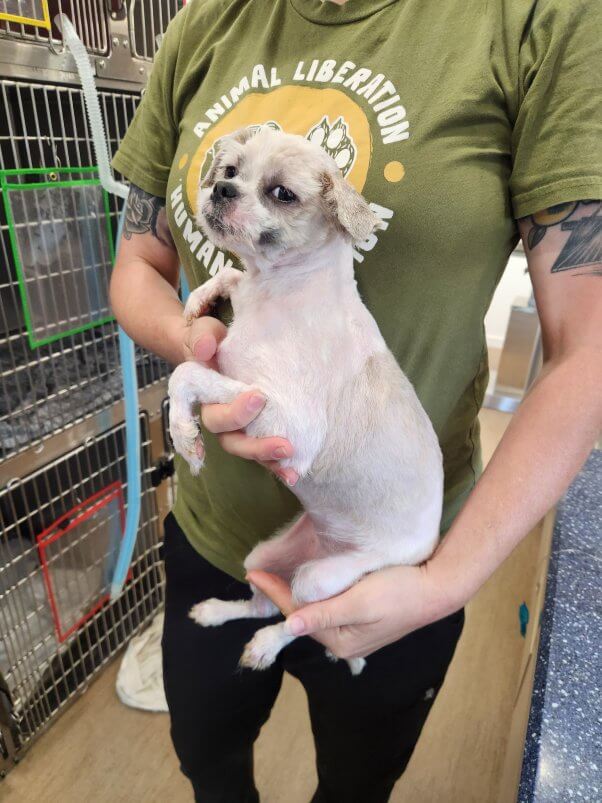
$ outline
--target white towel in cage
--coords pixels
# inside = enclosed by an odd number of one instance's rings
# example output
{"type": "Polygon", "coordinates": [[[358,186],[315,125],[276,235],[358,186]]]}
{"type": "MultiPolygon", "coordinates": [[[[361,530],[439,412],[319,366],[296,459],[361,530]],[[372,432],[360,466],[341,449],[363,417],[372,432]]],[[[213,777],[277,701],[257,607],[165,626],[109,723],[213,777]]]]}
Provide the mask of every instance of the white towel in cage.
{"type": "Polygon", "coordinates": [[[148,628],[130,641],[119,670],[116,682],[116,690],[121,702],[128,706],[154,712],[164,712],[168,711],[163,685],[161,643],[164,615],[162,612],[157,614],[148,628]]]}

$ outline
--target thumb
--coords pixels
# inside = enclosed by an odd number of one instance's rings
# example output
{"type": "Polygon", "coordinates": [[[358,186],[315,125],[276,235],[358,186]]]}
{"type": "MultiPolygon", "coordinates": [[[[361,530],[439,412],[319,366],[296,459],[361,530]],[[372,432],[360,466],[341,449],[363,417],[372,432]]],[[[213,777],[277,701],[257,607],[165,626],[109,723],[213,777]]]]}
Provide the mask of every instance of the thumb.
{"type": "Polygon", "coordinates": [[[193,321],[190,327],[188,338],[188,344],[194,359],[200,362],[209,362],[214,356],[219,343],[223,340],[227,332],[226,326],[217,319],[210,316],[204,316],[193,321]]]}
{"type": "Polygon", "coordinates": [[[291,635],[298,636],[312,634],[317,632],[342,626],[350,623],[350,616],[343,597],[336,597],[324,601],[311,604],[297,610],[288,617],[285,624],[286,629],[291,635]]]}
{"type": "Polygon", "coordinates": [[[263,592],[282,612],[285,616],[294,611],[294,606],[290,588],[286,582],[276,575],[262,570],[248,571],[247,580],[263,592]]]}
{"type": "Polygon", "coordinates": [[[295,636],[309,634],[326,629],[350,623],[350,617],[345,600],[340,596],[306,606],[295,610],[290,588],[282,579],[275,575],[264,571],[254,570],[247,573],[247,580],[271,599],[287,618],[286,623],[286,628],[290,634],[295,636]]]}

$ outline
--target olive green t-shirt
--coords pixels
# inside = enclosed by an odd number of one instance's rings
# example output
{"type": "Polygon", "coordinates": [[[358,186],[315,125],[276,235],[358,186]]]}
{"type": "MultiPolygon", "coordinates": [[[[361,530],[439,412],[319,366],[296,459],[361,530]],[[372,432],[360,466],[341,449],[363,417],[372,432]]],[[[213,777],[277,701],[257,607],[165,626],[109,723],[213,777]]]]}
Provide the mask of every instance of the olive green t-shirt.
{"type": "MultiPolygon", "coordinates": [[[[193,221],[198,178],[207,173],[219,139],[238,128],[266,124],[316,140],[331,153],[349,181],[364,195],[387,227],[356,247],[355,266],[360,292],[400,365],[414,385],[438,435],[444,456],[445,492],[442,533],[449,527],[481,471],[478,416],[488,378],[484,318],[495,288],[518,237],[515,219],[557,203],[601,196],[599,87],[600,69],[600,15],[595,0],[350,0],[342,6],[318,0],[192,0],[170,24],[142,101],[113,165],[137,186],[167,199],[168,219],[189,284],[197,287],[233,258],[210,244],[193,221]]],[[[194,479],[182,459],[177,460],[178,488],[174,516],[195,548],[218,567],[240,578],[245,554],[295,514],[299,505],[290,491],[259,465],[227,455],[206,432],[206,466],[194,479]]]]}

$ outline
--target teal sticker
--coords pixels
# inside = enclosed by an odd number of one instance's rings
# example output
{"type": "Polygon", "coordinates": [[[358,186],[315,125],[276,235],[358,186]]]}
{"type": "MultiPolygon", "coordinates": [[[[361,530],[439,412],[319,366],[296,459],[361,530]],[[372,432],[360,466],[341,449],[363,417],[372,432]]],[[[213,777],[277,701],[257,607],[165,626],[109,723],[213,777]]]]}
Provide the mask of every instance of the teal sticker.
{"type": "Polygon", "coordinates": [[[521,636],[524,637],[526,636],[528,622],[530,617],[528,607],[524,601],[519,608],[519,619],[521,636]]]}

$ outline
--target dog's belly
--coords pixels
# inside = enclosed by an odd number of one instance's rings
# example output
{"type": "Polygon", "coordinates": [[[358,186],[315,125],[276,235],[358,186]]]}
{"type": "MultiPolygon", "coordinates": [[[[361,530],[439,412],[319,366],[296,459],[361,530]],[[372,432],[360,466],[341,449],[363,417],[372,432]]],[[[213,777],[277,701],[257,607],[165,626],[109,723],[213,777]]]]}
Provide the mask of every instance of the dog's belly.
{"type": "Polygon", "coordinates": [[[268,343],[244,343],[244,335],[235,332],[222,343],[219,357],[220,369],[226,374],[262,391],[268,399],[265,409],[245,430],[253,437],[281,436],[291,441],[295,456],[282,464],[296,470],[302,478],[294,491],[306,509],[317,518],[325,516],[332,522],[338,521],[346,528],[365,528],[370,520],[379,526],[381,535],[388,529],[398,531],[417,527],[425,509],[435,509],[432,519],[437,525],[436,508],[442,497],[441,455],[435,433],[411,386],[388,351],[375,353],[365,360],[360,370],[351,371],[332,355],[332,369],[326,374],[306,355],[285,352],[274,354],[268,343]]]}
{"type": "Polygon", "coordinates": [[[278,320],[278,316],[243,315],[236,318],[218,352],[219,371],[263,392],[268,400],[260,415],[245,430],[253,437],[283,436],[293,445],[294,457],[282,464],[297,471],[301,478],[293,490],[318,527],[343,545],[363,543],[365,548],[381,548],[386,542],[396,562],[420,561],[429,555],[437,537],[442,495],[441,452],[431,424],[412,387],[384,343],[373,320],[363,330],[354,325],[362,313],[342,319],[318,321],[310,328],[299,320],[278,320]]]}

